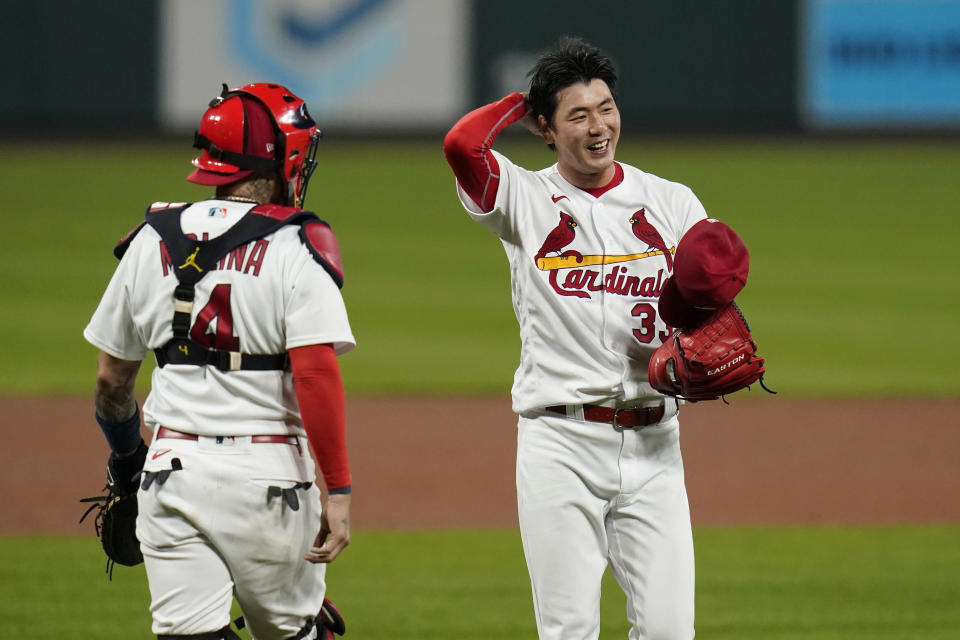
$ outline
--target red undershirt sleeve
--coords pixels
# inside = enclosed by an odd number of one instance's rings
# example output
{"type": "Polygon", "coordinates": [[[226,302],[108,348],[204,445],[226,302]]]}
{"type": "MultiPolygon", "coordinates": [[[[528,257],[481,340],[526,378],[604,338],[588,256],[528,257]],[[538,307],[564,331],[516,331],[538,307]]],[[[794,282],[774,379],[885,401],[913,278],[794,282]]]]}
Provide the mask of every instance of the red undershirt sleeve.
{"type": "Polygon", "coordinates": [[[498,101],[479,108],[463,116],[446,135],[444,141],[444,153],[461,187],[483,212],[491,211],[495,203],[500,177],[498,164],[491,151],[494,140],[503,129],[522,118],[526,112],[526,104],[522,94],[513,93],[498,101]]]}
{"type": "Polygon", "coordinates": [[[331,344],[318,344],[294,348],[289,351],[292,372],[302,420],[312,449],[329,493],[350,493],[351,477],[346,446],[345,423],[345,395],[338,363],[331,344]]]}

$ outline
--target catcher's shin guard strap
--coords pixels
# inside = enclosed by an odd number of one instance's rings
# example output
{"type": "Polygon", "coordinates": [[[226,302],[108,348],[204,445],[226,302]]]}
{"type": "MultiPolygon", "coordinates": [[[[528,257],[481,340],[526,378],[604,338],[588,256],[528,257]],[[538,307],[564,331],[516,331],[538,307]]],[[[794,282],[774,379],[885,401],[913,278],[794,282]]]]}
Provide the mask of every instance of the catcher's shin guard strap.
{"type": "MultiPolygon", "coordinates": [[[[320,611],[316,617],[312,619],[296,634],[286,640],[302,640],[309,637],[313,637],[317,640],[335,640],[335,636],[344,636],[346,629],[345,622],[335,605],[329,600],[325,598],[320,611]],[[315,628],[317,632],[316,636],[310,636],[315,628]]],[[[234,621],[239,629],[244,628],[244,622],[242,617],[234,621]]]]}
{"type": "Polygon", "coordinates": [[[321,629],[321,638],[332,640],[334,634],[343,636],[346,630],[345,621],[336,606],[329,600],[325,598],[322,606],[316,620],[318,628],[321,629]]]}
{"type": "Polygon", "coordinates": [[[235,633],[229,625],[219,630],[198,634],[183,635],[161,634],[157,635],[158,640],[241,640],[240,636],[235,633]]]}

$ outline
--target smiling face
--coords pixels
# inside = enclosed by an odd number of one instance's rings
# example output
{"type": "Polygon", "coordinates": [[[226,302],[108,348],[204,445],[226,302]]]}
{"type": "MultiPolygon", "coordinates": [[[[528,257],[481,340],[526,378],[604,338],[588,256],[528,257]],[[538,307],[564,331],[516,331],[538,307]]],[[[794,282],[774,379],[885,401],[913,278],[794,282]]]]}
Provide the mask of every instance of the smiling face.
{"type": "Polygon", "coordinates": [[[598,78],[586,83],[575,83],[560,90],[557,94],[557,107],[554,113],[552,126],[542,115],[539,119],[542,134],[546,142],[556,146],[559,172],[567,181],[578,187],[587,189],[601,187],[610,182],[615,174],[614,161],[615,150],[620,134],[620,115],[614,99],[606,83],[598,78]]]}

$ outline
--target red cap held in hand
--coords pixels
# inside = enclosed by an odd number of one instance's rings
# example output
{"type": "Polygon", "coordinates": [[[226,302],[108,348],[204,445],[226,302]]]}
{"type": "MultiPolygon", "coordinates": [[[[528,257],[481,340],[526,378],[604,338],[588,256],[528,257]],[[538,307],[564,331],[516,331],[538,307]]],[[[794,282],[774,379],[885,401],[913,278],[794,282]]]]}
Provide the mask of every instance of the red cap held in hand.
{"type": "Polygon", "coordinates": [[[749,268],[749,253],[743,241],[735,231],[720,221],[709,218],[697,223],[682,237],[677,247],[673,275],[666,281],[659,300],[659,314],[668,325],[681,329],[696,326],[712,314],[714,310],[732,301],[745,285],[749,268]]]}

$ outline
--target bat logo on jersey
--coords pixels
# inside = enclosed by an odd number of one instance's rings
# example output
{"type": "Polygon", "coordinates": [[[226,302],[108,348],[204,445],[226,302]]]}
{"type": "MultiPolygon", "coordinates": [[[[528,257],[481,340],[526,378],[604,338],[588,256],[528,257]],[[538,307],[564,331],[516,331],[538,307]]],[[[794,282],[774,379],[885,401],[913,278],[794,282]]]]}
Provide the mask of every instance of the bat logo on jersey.
{"type": "Polygon", "coordinates": [[[648,252],[619,255],[584,255],[578,251],[570,249],[560,252],[575,240],[577,222],[570,215],[561,210],[559,223],[549,234],[538,252],[534,255],[534,261],[538,269],[549,272],[549,283],[557,294],[590,299],[590,292],[607,292],[619,295],[652,298],[659,297],[664,279],[664,271],[659,269],[656,277],[641,277],[628,274],[628,268],[617,264],[663,255],[667,259],[668,271],[672,269],[672,256],[660,234],[647,220],[643,208],[633,214],[629,220],[633,235],[647,243],[648,252]],[[598,270],[586,268],[598,265],[618,265],[609,270],[598,270]],[[561,283],[560,271],[564,272],[561,283]],[[549,256],[550,252],[558,255],[549,256]]]}
{"type": "Polygon", "coordinates": [[[216,217],[221,218],[226,217],[227,213],[227,209],[224,207],[210,207],[208,211],[208,217],[216,217]]]}

